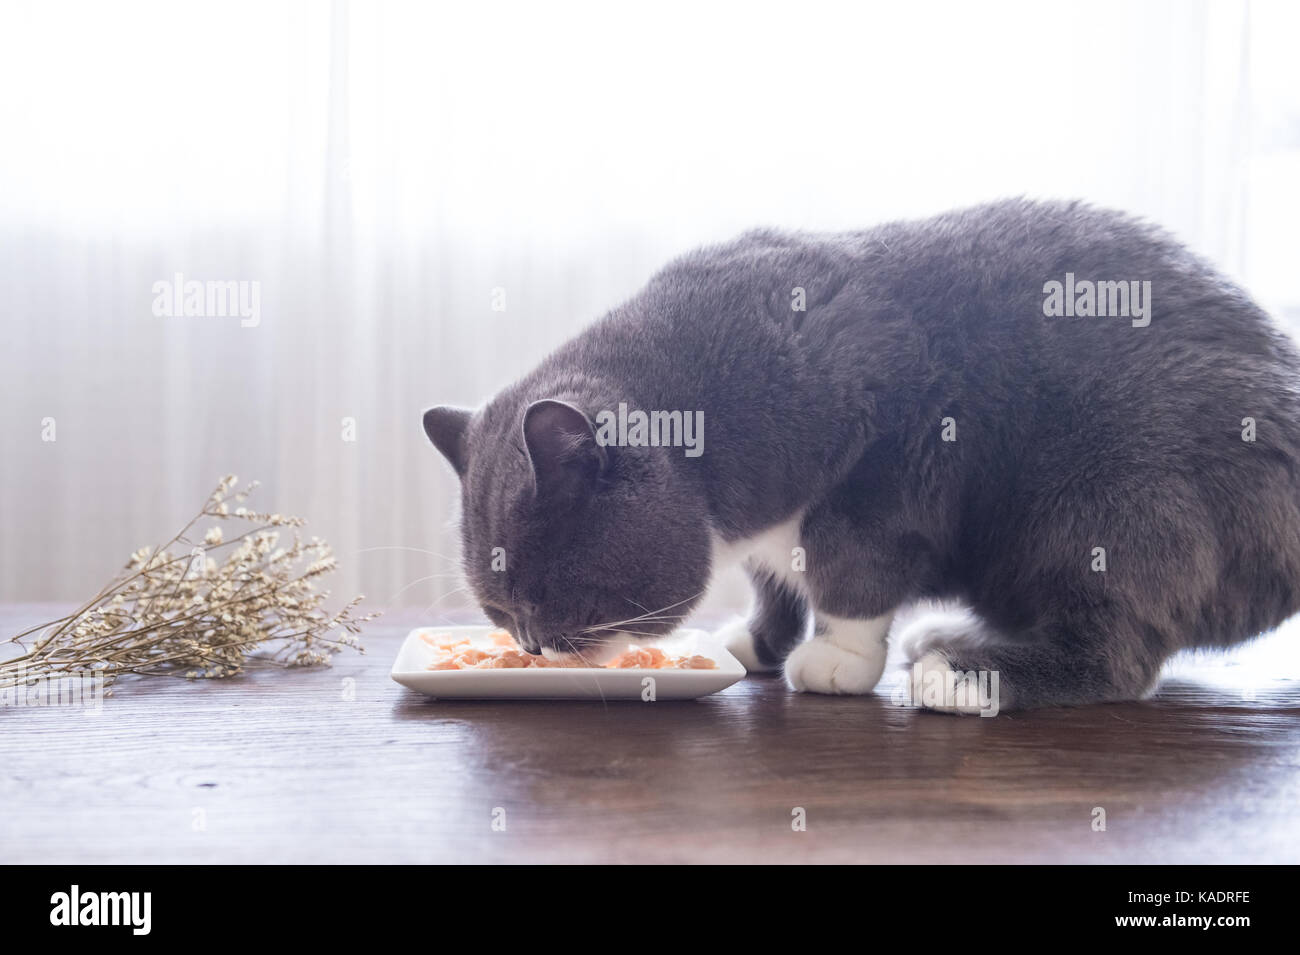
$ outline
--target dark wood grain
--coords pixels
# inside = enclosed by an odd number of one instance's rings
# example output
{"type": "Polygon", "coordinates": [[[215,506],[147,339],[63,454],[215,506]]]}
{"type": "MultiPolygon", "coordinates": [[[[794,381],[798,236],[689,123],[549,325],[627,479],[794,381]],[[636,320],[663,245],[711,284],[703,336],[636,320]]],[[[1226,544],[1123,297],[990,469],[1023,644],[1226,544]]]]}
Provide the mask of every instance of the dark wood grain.
{"type": "MultiPolygon", "coordinates": [[[[122,682],[97,716],[67,707],[4,710],[0,837],[6,862],[33,862],[847,861],[858,862],[1243,862],[1300,860],[1300,668],[1294,632],[1281,632],[1235,658],[1195,660],[1178,665],[1154,699],[1145,702],[982,718],[942,716],[893,706],[887,697],[835,698],[791,694],[777,679],[756,676],[706,700],[685,703],[433,702],[390,682],[388,671],[410,618],[370,628],[366,656],[342,656],[331,670],[254,673],[234,680],[193,683],[162,678],[122,682]],[[807,832],[791,831],[792,808],[806,809],[807,832]],[[493,808],[505,808],[506,832],[491,830],[493,808]],[[1106,832],[1092,830],[1094,807],[1106,810],[1106,832]]],[[[56,615],[49,606],[0,609],[3,634],[56,615]]]]}

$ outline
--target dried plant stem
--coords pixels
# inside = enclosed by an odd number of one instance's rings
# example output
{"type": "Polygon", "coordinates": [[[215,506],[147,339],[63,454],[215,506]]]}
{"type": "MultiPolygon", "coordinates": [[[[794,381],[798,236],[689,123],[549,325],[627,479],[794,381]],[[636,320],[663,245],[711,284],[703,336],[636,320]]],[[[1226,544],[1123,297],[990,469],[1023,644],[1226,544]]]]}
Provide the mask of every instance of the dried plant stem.
{"type": "Polygon", "coordinates": [[[362,651],[357,638],[362,625],[379,614],[356,615],[359,596],[332,614],[323,608],[329,592],[315,588],[317,580],[337,567],[325,541],[299,538],[302,519],[252,511],[241,505],[258,485],[255,481],[238,490],[235,476],[224,477],[197,515],[164,545],[136,550],[122,571],[81,607],[63,617],[29,628],[0,643],[22,651],[0,661],[0,688],[22,685],[37,679],[70,675],[101,676],[108,683],[125,674],[220,678],[260,665],[303,666],[327,664],[333,654],[347,647],[362,651]],[[222,521],[247,523],[249,527],[228,540],[223,537],[222,521]],[[215,521],[199,543],[187,536],[205,517],[215,521]],[[280,528],[293,528],[293,545],[279,548],[280,528]],[[191,548],[188,554],[171,552],[177,544],[191,548]],[[24,640],[36,634],[29,649],[24,640]]]}

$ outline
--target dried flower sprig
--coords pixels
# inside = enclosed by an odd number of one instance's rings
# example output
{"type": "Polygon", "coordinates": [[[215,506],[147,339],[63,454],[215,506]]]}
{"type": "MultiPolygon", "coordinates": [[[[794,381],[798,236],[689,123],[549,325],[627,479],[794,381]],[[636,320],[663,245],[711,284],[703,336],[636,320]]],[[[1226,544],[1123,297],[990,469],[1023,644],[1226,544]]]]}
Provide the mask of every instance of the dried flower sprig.
{"type": "Polygon", "coordinates": [[[347,647],[363,652],[357,637],[362,625],[380,614],[356,615],[360,595],[332,614],[323,607],[330,591],[317,589],[318,579],[337,568],[328,544],[316,537],[303,541],[297,529],[306,523],[301,519],[251,510],[244,504],[258,485],[257,481],[239,488],[237,478],[230,474],[220,482],[197,515],[164,545],[134,551],[123,570],[83,606],[65,617],[27,629],[0,644],[17,648],[21,653],[0,661],[0,688],[21,685],[34,679],[94,675],[108,684],[123,674],[164,674],[192,678],[222,678],[258,665],[305,666],[328,664],[333,654],[347,647]],[[204,519],[214,520],[198,542],[189,536],[204,519]],[[292,545],[280,546],[282,529],[292,530],[292,545]],[[240,532],[227,538],[222,523],[234,523],[240,532]],[[35,634],[30,649],[24,641],[35,634]]]}

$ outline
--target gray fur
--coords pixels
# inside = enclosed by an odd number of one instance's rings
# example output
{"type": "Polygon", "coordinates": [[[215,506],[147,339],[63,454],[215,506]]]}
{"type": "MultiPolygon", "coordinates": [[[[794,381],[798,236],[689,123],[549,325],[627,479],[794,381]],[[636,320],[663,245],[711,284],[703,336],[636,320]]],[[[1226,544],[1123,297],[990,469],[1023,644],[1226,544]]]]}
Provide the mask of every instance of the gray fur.
{"type": "MultiPolygon", "coordinates": [[[[463,555],[469,580],[490,617],[542,646],[580,646],[609,635],[582,629],[672,606],[665,616],[686,613],[707,584],[712,530],[728,541],[753,535],[803,510],[807,595],[818,610],[840,617],[874,617],[921,597],[955,598],[970,604],[997,638],[950,648],[954,669],[1000,671],[1004,708],[1135,698],[1152,688],[1163,660],[1184,647],[1226,647],[1271,628],[1296,611],[1300,561],[1298,366],[1294,347],[1243,292],[1160,230],[1129,217],[1079,204],[1015,200],[859,232],[823,235],[755,231],[669,263],[641,292],[562,347],[471,417],[437,416],[439,447],[463,450],[463,555]],[[535,452],[521,425],[529,405],[544,398],[563,402],[588,414],[617,407],[703,410],[708,430],[704,454],[690,459],[677,448],[605,447],[594,460],[589,437],[570,428],[535,452]],[[1069,272],[1086,278],[1150,280],[1154,311],[1145,329],[1117,317],[1054,318],[1043,315],[1044,284],[1069,272]],[[578,475],[549,497],[534,472],[562,474],[573,461],[578,475]],[[507,571],[490,570],[492,547],[505,548],[507,571]],[[956,420],[957,441],[941,441],[941,420],[956,420]],[[1106,549],[1106,572],[1091,569],[1093,547],[1106,549]],[[806,312],[790,307],[795,286],[807,291],[806,312]],[[1257,441],[1242,441],[1245,417],[1257,420],[1257,441]]],[[[770,663],[783,658],[806,631],[807,602],[768,574],[756,574],[755,650],[770,663]]],[[[631,628],[658,633],[676,621],[663,620],[631,628]]]]}

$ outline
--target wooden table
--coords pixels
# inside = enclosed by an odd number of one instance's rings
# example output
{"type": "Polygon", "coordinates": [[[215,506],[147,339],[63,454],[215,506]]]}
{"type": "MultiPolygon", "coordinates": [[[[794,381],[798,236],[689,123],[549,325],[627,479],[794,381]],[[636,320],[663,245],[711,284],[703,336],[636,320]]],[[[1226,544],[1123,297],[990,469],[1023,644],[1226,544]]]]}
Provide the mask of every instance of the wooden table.
{"type": "MultiPolygon", "coordinates": [[[[794,694],[772,677],[753,677],[711,698],[688,703],[432,702],[390,682],[387,671],[411,620],[389,619],[368,629],[365,656],[343,655],[331,670],[263,672],[225,681],[137,680],[120,683],[98,715],[66,706],[6,710],[0,792],[0,844],[7,862],[465,862],[470,861],[1235,862],[1300,861],[1300,663],[1295,630],[1278,633],[1235,659],[1184,663],[1150,702],[981,718],[944,716],[895,707],[885,695],[846,699],[794,694]],[[806,812],[806,832],[791,828],[796,806],[806,812]],[[505,830],[493,830],[494,810],[504,809],[505,830]],[[1097,808],[1105,811],[1105,831],[1094,830],[1097,808]]],[[[52,607],[0,607],[0,634],[58,615],[52,607]]]]}

